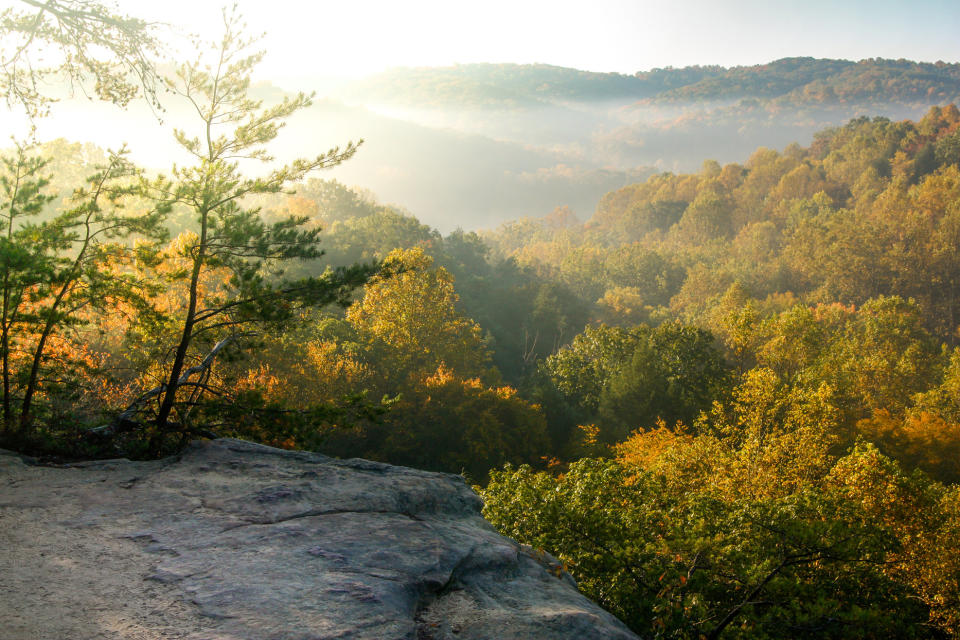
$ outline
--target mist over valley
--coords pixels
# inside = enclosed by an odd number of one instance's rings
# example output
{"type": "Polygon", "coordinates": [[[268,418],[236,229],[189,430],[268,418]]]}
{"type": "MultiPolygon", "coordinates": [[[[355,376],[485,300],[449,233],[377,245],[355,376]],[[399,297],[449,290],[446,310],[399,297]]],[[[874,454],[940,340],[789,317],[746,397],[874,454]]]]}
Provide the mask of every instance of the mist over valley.
{"type": "MultiPolygon", "coordinates": [[[[633,75],[589,72],[547,65],[469,64],[446,67],[399,68],[355,80],[315,81],[318,94],[313,106],[297,114],[276,142],[275,154],[280,161],[363,138],[364,144],[354,158],[323,175],[374,193],[380,200],[402,208],[441,231],[491,229],[510,219],[544,216],[560,206],[567,206],[582,220],[589,219],[603,194],[659,172],[695,172],[706,158],[724,163],[744,160],[759,147],[781,149],[794,142],[808,146],[814,132],[862,116],[915,120],[931,106],[960,99],[960,65],[872,59],[859,62],[794,57],[751,67],[697,67],[658,69],[633,75]]],[[[147,166],[160,170],[175,160],[184,161],[168,130],[190,117],[189,110],[170,97],[162,100],[166,111],[156,114],[138,103],[122,113],[96,102],[64,101],[41,130],[41,136],[91,140],[112,148],[128,142],[134,159],[144,158],[147,166]]],[[[253,88],[257,98],[279,100],[287,92],[263,82],[253,88]]]]}

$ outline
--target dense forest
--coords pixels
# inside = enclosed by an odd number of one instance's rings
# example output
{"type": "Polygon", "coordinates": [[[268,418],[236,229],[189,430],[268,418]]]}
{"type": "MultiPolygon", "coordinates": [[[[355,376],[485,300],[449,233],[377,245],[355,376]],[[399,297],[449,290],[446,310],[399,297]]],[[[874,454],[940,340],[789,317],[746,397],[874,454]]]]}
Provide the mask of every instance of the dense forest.
{"type": "MultiPolygon", "coordinates": [[[[152,458],[176,453],[190,438],[227,436],[466,475],[484,497],[486,517],[506,535],[556,555],[585,592],[642,634],[665,638],[956,637],[960,631],[960,112],[954,104],[932,108],[918,121],[860,117],[816,133],[809,147],[760,148],[741,164],[706,160],[696,173],[662,172],[604,195],[586,223],[566,207],[489,230],[441,233],[408,212],[312,172],[349,162],[361,146],[353,142],[252,175],[245,168],[264,160],[282,125],[311,107],[311,97],[301,93],[266,104],[252,96],[250,74],[261,58],[228,10],[225,35],[211,55],[177,67],[167,87],[194,108],[194,127],[173,134],[195,163],[153,173],[132,165],[127,154],[63,140],[18,142],[4,152],[0,169],[0,445],[53,460],[118,456],[152,458]]],[[[955,65],[797,61],[780,64],[770,73],[703,68],[669,90],[722,99],[730,86],[769,98],[812,86],[808,66],[825,66],[850,95],[860,95],[854,81],[904,66],[904,95],[914,96],[912,74],[939,74],[949,94],[955,65]]],[[[120,102],[129,95],[106,74],[102,91],[120,102]]]]}
{"type": "Polygon", "coordinates": [[[252,231],[263,234],[238,261],[236,244],[197,270],[198,308],[214,309],[185,354],[195,373],[171,398],[173,419],[158,433],[159,398],[145,393],[168,375],[200,231],[196,210],[181,201],[157,207],[117,156],[63,141],[8,154],[4,172],[5,216],[4,261],[4,408],[7,441],[29,450],[72,455],[153,455],[174,450],[185,437],[223,435],[461,473],[482,484],[488,518],[511,536],[557,554],[587,592],[639,630],[658,629],[665,636],[938,636],[959,630],[960,476],[960,354],[956,312],[960,273],[960,113],[953,105],[933,109],[919,122],[861,118],[818,134],[810,148],[759,149],[743,165],[706,162],[698,174],[660,174],[606,195],[586,224],[562,208],[543,218],[520,220],[482,234],[460,231],[443,236],[410,215],[336,182],[310,178],[295,194],[253,191],[244,198],[245,217],[220,230],[235,241],[252,231]],[[290,295],[276,308],[228,302],[237,292],[278,294],[285,282],[336,281],[342,306],[308,305],[290,295]],[[325,253],[278,251],[295,227],[325,253]],[[87,173],[92,185],[70,193],[68,185],[87,173]],[[284,265],[284,274],[262,271],[268,259],[284,265]],[[110,422],[117,414],[130,417],[127,431],[110,422]],[[104,235],[83,235],[93,220],[104,235]],[[245,347],[224,345],[232,335],[245,347]]]}

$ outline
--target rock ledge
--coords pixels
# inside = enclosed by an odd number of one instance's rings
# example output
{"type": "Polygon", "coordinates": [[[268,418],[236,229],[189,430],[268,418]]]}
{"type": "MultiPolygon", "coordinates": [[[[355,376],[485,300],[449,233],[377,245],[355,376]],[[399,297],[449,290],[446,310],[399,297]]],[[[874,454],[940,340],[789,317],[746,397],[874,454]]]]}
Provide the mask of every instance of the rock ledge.
{"type": "Polygon", "coordinates": [[[195,443],[178,457],[153,462],[105,461],[53,467],[32,466],[10,452],[0,452],[0,610],[6,640],[51,639],[319,640],[323,639],[426,640],[637,638],[623,624],[578,593],[571,580],[553,561],[497,534],[480,516],[480,500],[459,476],[420,471],[361,460],[336,460],[318,454],[283,451],[234,439],[195,443]]]}

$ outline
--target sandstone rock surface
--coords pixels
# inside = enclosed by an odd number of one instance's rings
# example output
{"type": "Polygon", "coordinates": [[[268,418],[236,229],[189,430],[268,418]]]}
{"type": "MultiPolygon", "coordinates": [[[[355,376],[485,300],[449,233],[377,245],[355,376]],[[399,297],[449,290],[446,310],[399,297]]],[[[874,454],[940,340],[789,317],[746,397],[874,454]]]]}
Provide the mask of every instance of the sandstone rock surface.
{"type": "Polygon", "coordinates": [[[480,500],[458,476],[419,471],[361,460],[337,460],[311,453],[283,451],[240,441],[227,439],[193,444],[179,457],[150,462],[104,461],[56,467],[34,466],[7,452],[0,452],[0,635],[6,640],[176,639],[199,640],[295,640],[348,639],[391,640],[636,638],[620,622],[578,593],[569,577],[551,562],[497,534],[479,515],[480,500]]]}

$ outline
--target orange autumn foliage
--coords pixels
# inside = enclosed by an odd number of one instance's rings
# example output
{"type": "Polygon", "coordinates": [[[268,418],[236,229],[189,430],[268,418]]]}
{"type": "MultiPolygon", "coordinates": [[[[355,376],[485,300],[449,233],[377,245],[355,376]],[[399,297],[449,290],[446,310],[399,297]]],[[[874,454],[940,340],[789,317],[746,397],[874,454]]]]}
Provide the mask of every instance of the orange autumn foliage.
{"type": "Polygon", "coordinates": [[[952,423],[933,413],[922,411],[900,418],[881,408],[871,416],[858,422],[857,429],[860,434],[873,442],[887,455],[898,460],[908,468],[920,468],[938,480],[949,483],[960,482],[960,469],[956,463],[960,458],[960,424],[952,423]]]}

